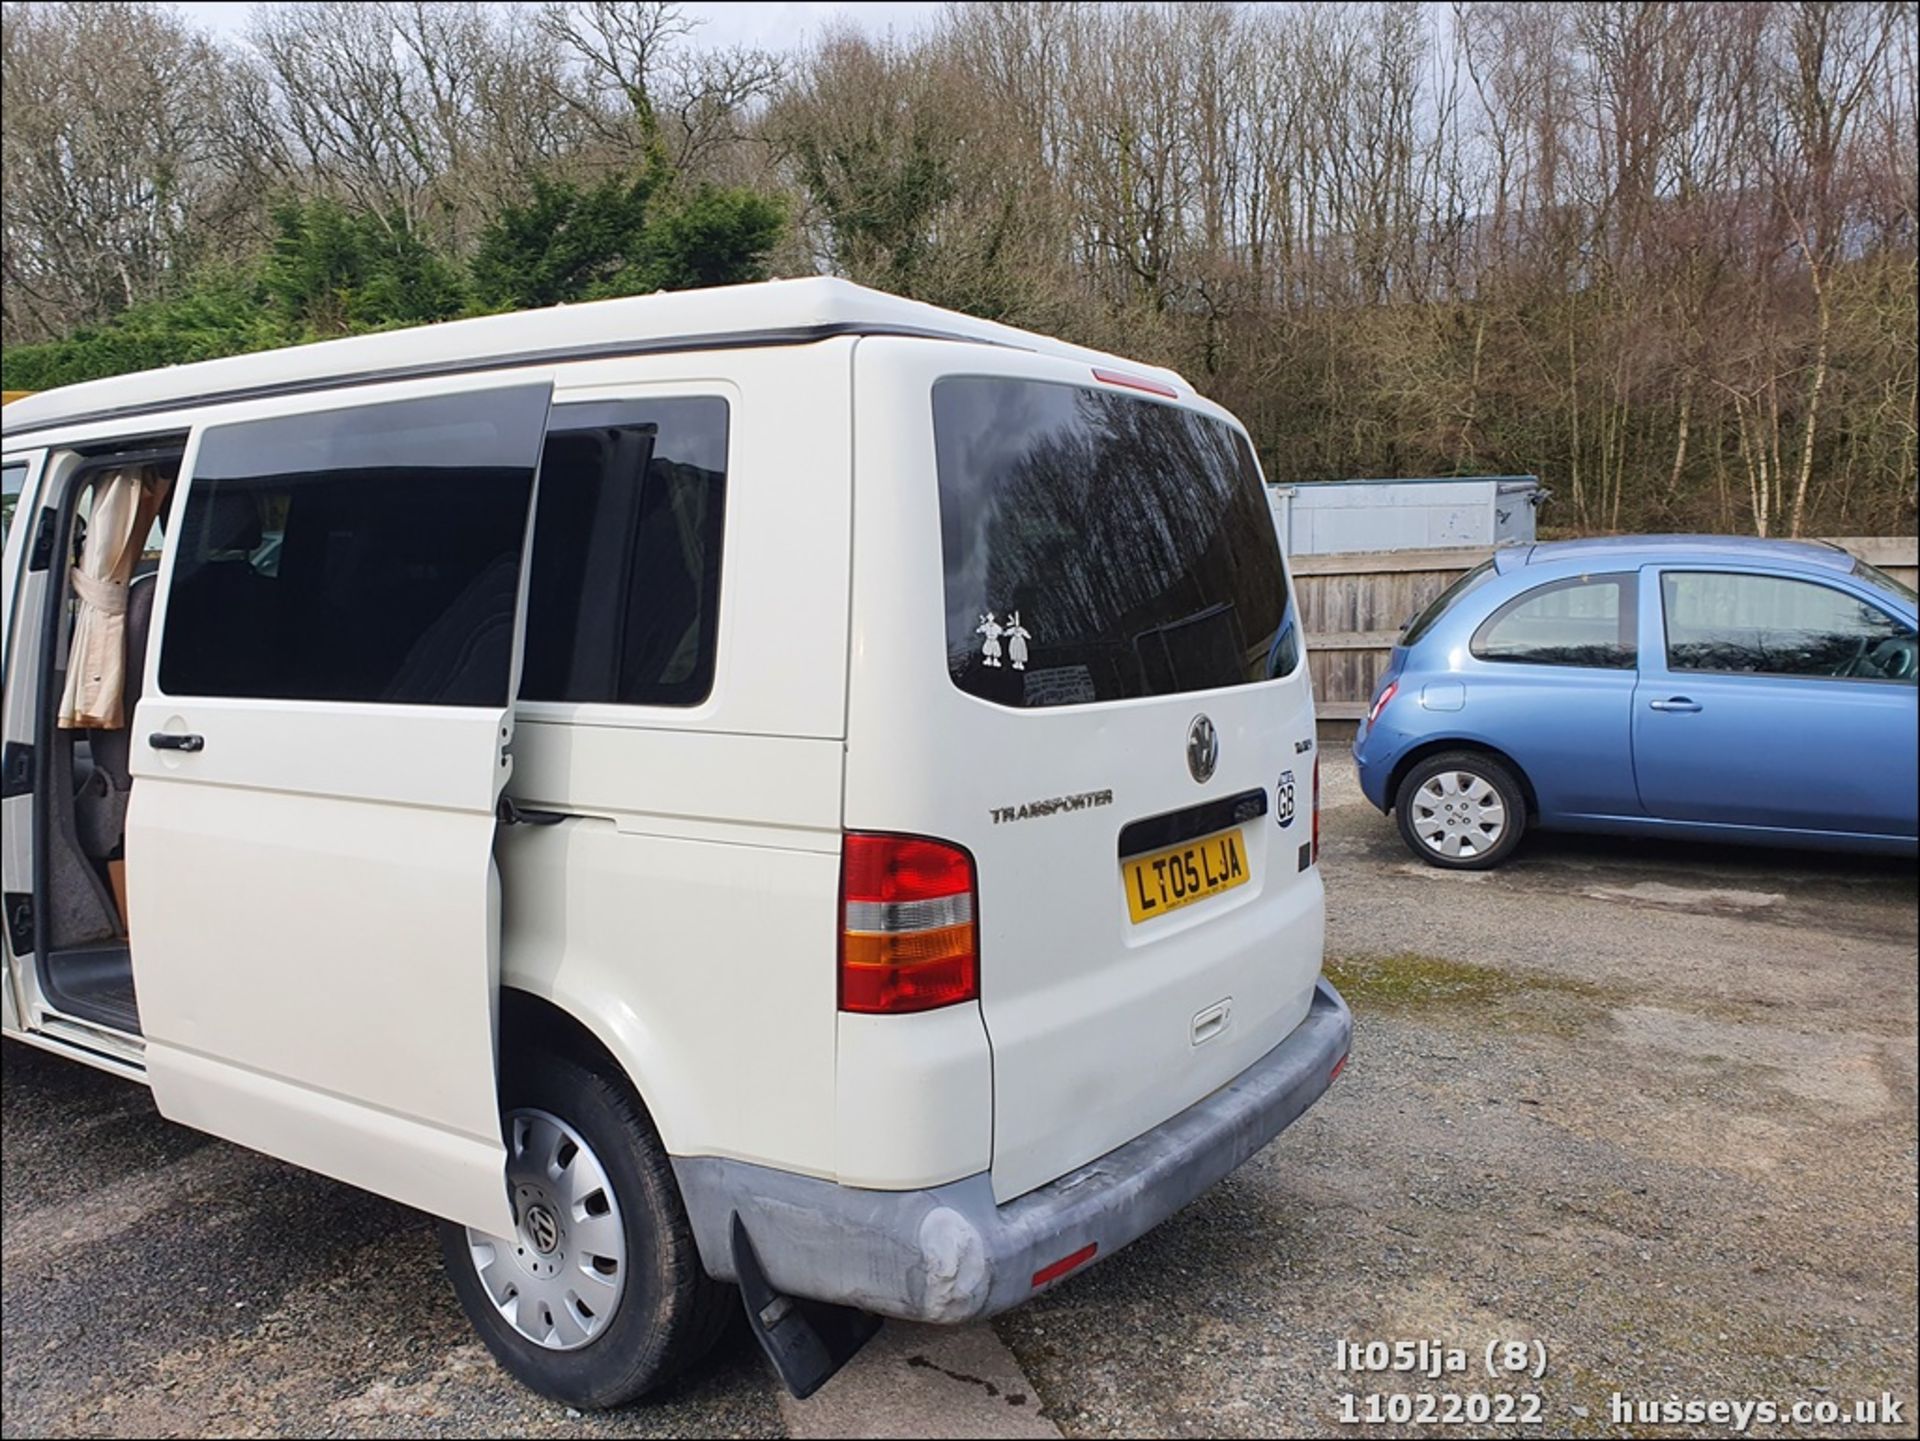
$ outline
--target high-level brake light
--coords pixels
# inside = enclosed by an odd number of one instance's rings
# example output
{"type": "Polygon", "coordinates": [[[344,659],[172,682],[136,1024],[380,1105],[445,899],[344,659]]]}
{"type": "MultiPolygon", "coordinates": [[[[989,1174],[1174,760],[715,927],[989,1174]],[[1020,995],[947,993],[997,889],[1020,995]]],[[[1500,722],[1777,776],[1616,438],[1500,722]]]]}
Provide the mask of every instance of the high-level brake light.
{"type": "Polygon", "coordinates": [[[1102,383],[1130,388],[1169,398],[1178,398],[1179,393],[1175,388],[1147,377],[1095,367],[1092,372],[1094,378],[1102,383]]]}

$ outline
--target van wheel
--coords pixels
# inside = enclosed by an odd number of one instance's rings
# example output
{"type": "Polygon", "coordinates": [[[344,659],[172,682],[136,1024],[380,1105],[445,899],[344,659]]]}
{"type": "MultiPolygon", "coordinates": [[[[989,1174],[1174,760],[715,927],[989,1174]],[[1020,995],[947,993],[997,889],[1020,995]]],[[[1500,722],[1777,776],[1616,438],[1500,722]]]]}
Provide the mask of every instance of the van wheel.
{"type": "Polygon", "coordinates": [[[462,1307],[497,1361],[521,1382],[542,1395],[582,1408],[605,1408],[632,1401],[680,1374],[707,1354],[731,1313],[733,1289],[711,1280],[702,1267],[668,1159],[649,1117],[628,1087],[559,1056],[535,1054],[503,1087],[508,1187],[517,1225],[512,1238],[491,1236],[444,1220],[438,1224],[444,1263],[462,1307]]]}
{"type": "Polygon", "coordinates": [[[1434,866],[1455,869],[1487,869],[1503,863],[1518,845],[1526,827],[1526,793],[1510,770],[1492,757],[1480,751],[1452,751],[1431,756],[1419,763],[1404,779],[1396,796],[1396,816],[1403,839],[1416,856],[1434,866]]]}

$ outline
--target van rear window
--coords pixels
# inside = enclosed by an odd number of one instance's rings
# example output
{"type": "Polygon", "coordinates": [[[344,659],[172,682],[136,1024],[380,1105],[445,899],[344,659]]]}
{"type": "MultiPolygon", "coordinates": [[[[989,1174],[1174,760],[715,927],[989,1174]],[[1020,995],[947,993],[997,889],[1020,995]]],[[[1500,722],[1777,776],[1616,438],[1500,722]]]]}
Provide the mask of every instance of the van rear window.
{"type": "Polygon", "coordinates": [[[971,695],[1013,707],[1053,706],[1162,695],[1258,682],[1287,672],[1298,649],[1286,643],[1287,583],[1256,463],[1244,438],[1229,425],[1197,412],[1099,388],[1005,378],[955,377],[932,387],[942,534],[947,657],[954,684],[971,695]]]}

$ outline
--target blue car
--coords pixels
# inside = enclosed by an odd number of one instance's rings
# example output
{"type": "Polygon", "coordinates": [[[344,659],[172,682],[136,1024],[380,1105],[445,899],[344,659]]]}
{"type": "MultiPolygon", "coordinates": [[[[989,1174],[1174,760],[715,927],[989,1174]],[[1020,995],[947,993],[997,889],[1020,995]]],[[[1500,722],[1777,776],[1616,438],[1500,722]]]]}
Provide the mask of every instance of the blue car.
{"type": "Polygon", "coordinates": [[[1691,536],[1641,536],[1516,546],[1469,572],[1407,624],[1354,742],[1361,787],[1374,806],[1395,815],[1406,845],[1424,861],[1446,868],[1487,869],[1507,859],[1529,827],[1916,854],[1918,754],[1916,592],[1826,544],[1691,536]]]}

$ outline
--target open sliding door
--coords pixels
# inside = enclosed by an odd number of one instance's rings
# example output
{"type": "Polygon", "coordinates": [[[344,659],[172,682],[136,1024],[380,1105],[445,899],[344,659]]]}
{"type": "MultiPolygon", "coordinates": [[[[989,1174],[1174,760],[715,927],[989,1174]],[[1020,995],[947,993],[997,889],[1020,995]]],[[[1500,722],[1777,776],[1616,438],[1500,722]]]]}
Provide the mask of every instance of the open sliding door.
{"type": "Polygon", "coordinates": [[[127,849],[133,969],[153,1091],[162,1115],[468,1225],[511,1233],[495,1083],[499,890],[492,854],[498,800],[508,773],[529,525],[551,388],[546,382],[433,393],[418,383],[295,402],[195,431],[175,498],[144,694],[135,716],[127,849]]]}

